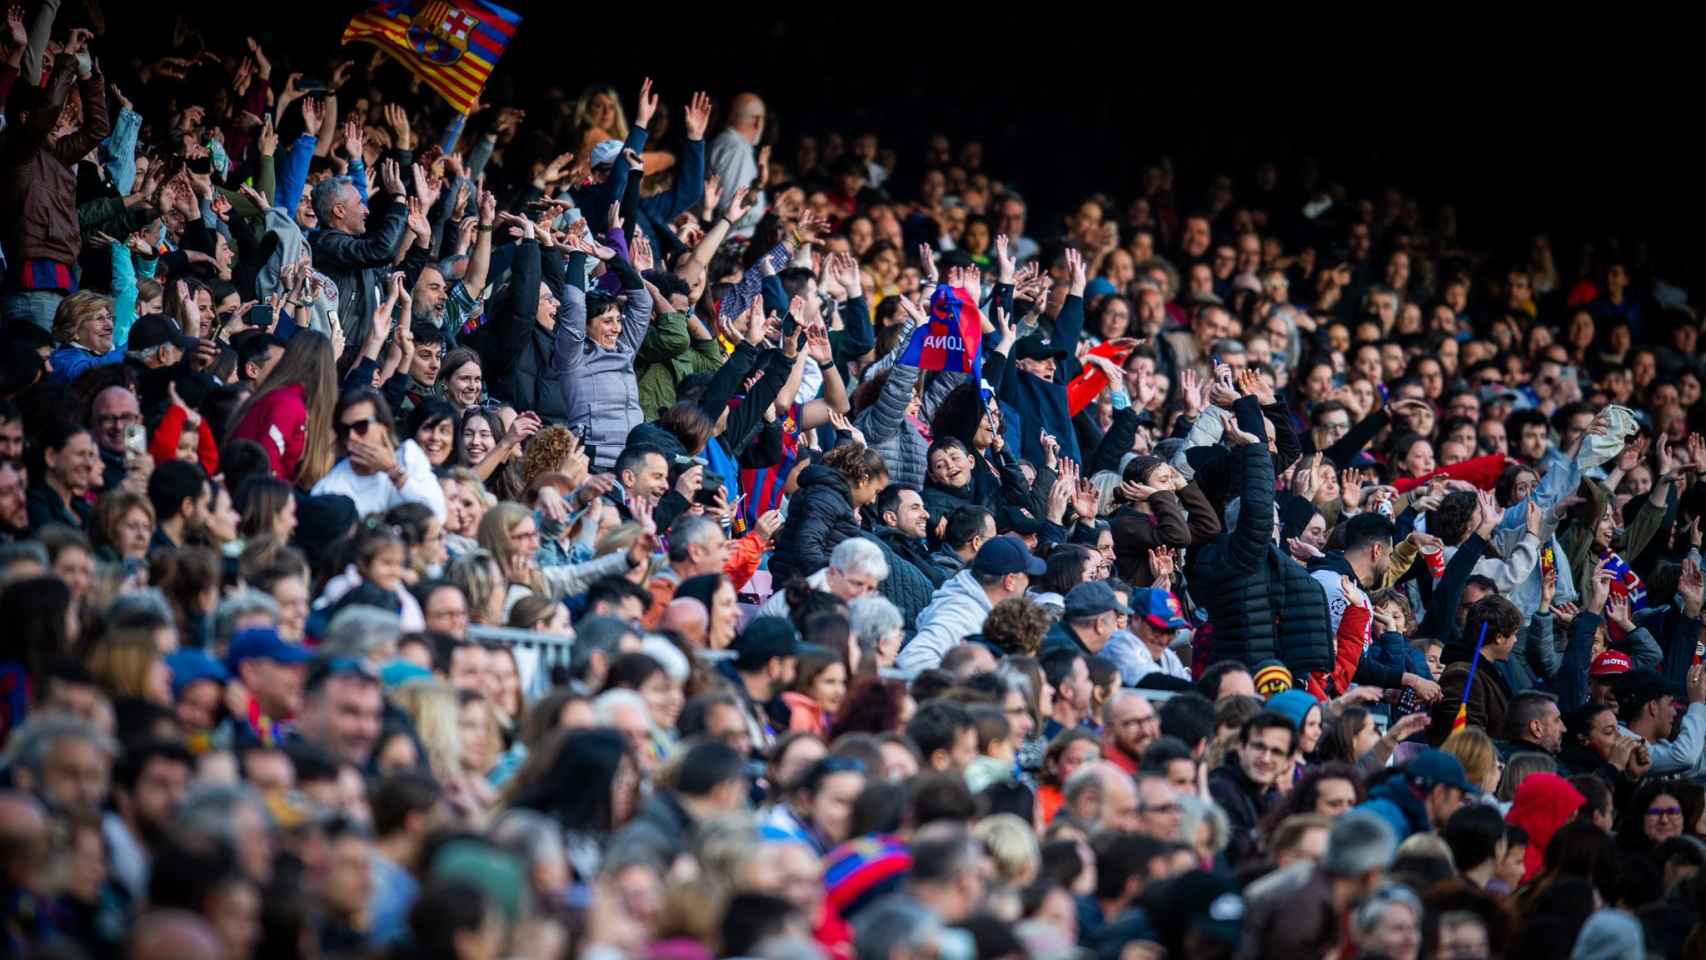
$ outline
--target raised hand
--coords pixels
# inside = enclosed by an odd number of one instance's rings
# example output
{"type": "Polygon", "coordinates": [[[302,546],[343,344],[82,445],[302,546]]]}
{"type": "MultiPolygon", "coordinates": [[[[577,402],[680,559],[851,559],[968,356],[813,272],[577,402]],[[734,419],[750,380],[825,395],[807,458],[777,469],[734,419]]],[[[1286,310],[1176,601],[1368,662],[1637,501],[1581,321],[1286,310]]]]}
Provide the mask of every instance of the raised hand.
{"type": "Polygon", "coordinates": [[[1259,442],[1257,437],[1240,429],[1235,418],[1225,413],[1219,414],[1222,423],[1224,436],[1231,446],[1243,446],[1259,442]]]}
{"type": "Polygon", "coordinates": [[[806,328],[806,351],[813,361],[821,365],[829,364],[833,359],[833,351],[826,327],[821,321],[813,324],[806,328]]]}
{"type": "Polygon", "coordinates": [[[1481,534],[1484,538],[1493,531],[1503,516],[1504,510],[1499,506],[1495,497],[1490,491],[1478,490],[1477,495],[1479,526],[1481,534]]]}
{"type": "Polygon", "coordinates": [[[1070,277],[1070,291],[1072,295],[1082,297],[1087,281],[1086,266],[1082,256],[1075,248],[1068,247],[1065,252],[1065,258],[1070,277]]]}
{"type": "Polygon", "coordinates": [[[1194,368],[1188,367],[1180,371],[1180,396],[1186,407],[1186,415],[1193,418],[1201,415],[1206,406],[1204,399],[1200,392],[1201,382],[1201,377],[1194,368]]]}
{"type": "Polygon", "coordinates": [[[1172,548],[1162,545],[1148,550],[1148,564],[1155,585],[1166,589],[1170,589],[1176,566],[1176,554],[1172,548]]]}
{"type": "Polygon", "coordinates": [[[400,197],[405,195],[405,189],[403,183],[400,164],[395,159],[386,159],[381,162],[379,171],[381,184],[384,190],[392,195],[400,197]]]}
{"type": "Polygon", "coordinates": [[[739,222],[743,218],[752,210],[755,201],[751,199],[751,189],[747,186],[739,187],[729,202],[726,212],[726,216],[731,223],[739,222]]]}
{"type": "Polygon", "coordinates": [[[940,274],[933,248],[927,243],[920,243],[918,250],[921,272],[927,282],[933,285],[940,283],[940,274]]]}
{"type": "Polygon", "coordinates": [[[19,5],[14,4],[8,8],[6,17],[7,29],[13,47],[22,47],[27,45],[28,41],[27,29],[25,25],[23,8],[19,5]]]}
{"type": "Polygon", "coordinates": [[[1661,434],[1656,437],[1654,448],[1654,464],[1655,482],[1672,479],[1675,469],[1675,459],[1669,449],[1668,440],[1665,435],[1661,434]]]}
{"type": "Polygon", "coordinates": [[[512,213],[505,212],[498,215],[498,219],[509,224],[509,232],[511,236],[524,240],[537,240],[538,234],[536,225],[526,218],[512,213]]]}
{"type": "Polygon", "coordinates": [[[643,233],[637,232],[630,250],[630,259],[635,270],[642,273],[652,269],[655,264],[655,256],[652,246],[643,233]]]}
{"type": "Polygon", "coordinates": [[[761,539],[766,541],[771,540],[783,524],[783,517],[779,510],[770,510],[760,515],[757,520],[754,531],[761,539]]]}
{"type": "Polygon", "coordinates": [[[1319,473],[1323,457],[1323,453],[1317,452],[1306,465],[1300,465],[1295,474],[1292,486],[1295,494],[1308,500],[1313,500],[1319,481],[1319,473]]]}
{"type": "Polygon", "coordinates": [[[1016,262],[1009,249],[1009,237],[1005,234],[999,234],[995,239],[995,244],[994,248],[998,267],[998,282],[1006,284],[1013,284],[1016,271],[1016,262]]]}
{"type": "Polygon", "coordinates": [[[1267,379],[1257,371],[1248,367],[1236,374],[1236,380],[1240,394],[1248,396],[1255,396],[1261,406],[1266,406],[1273,404],[1276,400],[1274,392],[1267,379]]]}
{"type": "Polygon", "coordinates": [[[384,105],[382,113],[387,127],[392,131],[395,147],[399,150],[411,150],[413,145],[410,125],[406,110],[399,103],[388,103],[384,105]]]}
{"type": "Polygon", "coordinates": [[[683,122],[687,139],[691,141],[703,140],[707,130],[712,110],[710,98],[704,91],[695,93],[683,111],[683,122]]]}
{"type": "Polygon", "coordinates": [[[1306,564],[1313,559],[1320,558],[1325,555],[1314,546],[1298,538],[1288,538],[1286,542],[1288,551],[1292,557],[1300,563],[1306,564]]]}
{"type": "MultiPolygon", "coordinates": [[[[1583,610],[1592,613],[1604,613],[1611,590],[1613,574],[1609,567],[1609,557],[1596,565],[1589,583],[1583,610]]],[[[1684,589],[1679,581],[1679,593],[1684,589]]],[[[1686,578],[1686,566],[1683,577],[1686,578]]]]}
{"type": "Polygon", "coordinates": [[[1096,488],[1090,481],[1081,479],[1077,482],[1072,501],[1073,508],[1079,518],[1086,521],[1094,521],[1099,514],[1100,496],[1096,488]]]}
{"type": "Polygon", "coordinates": [[[324,116],[324,107],[321,101],[313,97],[307,97],[302,100],[301,109],[302,116],[306,131],[313,134],[319,130],[324,116]]]}
{"type": "Polygon", "coordinates": [[[646,77],[642,83],[638,98],[635,116],[635,125],[647,129],[659,103],[659,97],[653,92],[652,81],[651,77],[646,77]]]}
{"type": "Polygon", "coordinates": [[[1684,613],[1691,618],[1699,618],[1703,600],[1706,599],[1706,580],[1699,565],[1691,558],[1684,558],[1677,591],[1684,601],[1684,613]]]}

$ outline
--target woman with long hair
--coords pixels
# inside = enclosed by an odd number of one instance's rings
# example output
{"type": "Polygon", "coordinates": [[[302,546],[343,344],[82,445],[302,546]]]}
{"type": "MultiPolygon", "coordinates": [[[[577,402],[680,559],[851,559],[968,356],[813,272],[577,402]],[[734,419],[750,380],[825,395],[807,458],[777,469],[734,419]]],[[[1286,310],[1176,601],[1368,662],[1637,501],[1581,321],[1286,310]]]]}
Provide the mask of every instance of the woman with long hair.
{"type": "Polygon", "coordinates": [[[314,330],[299,330],[290,340],[275,367],[231,417],[234,425],[225,441],[244,438],[259,443],[267,453],[274,475],[304,489],[312,488],[331,470],[337,454],[332,422],[339,398],[332,340],[314,330]]]}
{"type": "Polygon", "coordinates": [[[443,491],[424,452],[412,438],[397,442],[395,423],[388,404],[378,392],[367,386],[347,389],[337,400],[332,425],[341,459],[312,488],[313,495],[340,494],[352,499],[360,516],[384,511],[407,502],[423,503],[440,519],[445,515],[443,491]]]}
{"type": "Polygon", "coordinates": [[[90,673],[108,696],[116,700],[122,698],[141,699],[166,707],[172,707],[171,672],[151,630],[144,628],[116,628],[92,646],[87,659],[90,673]]]}
{"type": "Polygon", "coordinates": [[[440,397],[425,397],[409,411],[402,427],[403,436],[413,440],[420,446],[435,470],[460,463],[462,459],[461,434],[461,418],[457,410],[451,403],[440,397]]]}
{"type": "Polygon", "coordinates": [[[889,480],[889,470],[880,454],[856,442],[834,448],[822,457],[822,463],[807,467],[800,475],[798,490],[789,502],[787,519],[775,538],[775,550],[769,563],[773,582],[784,583],[794,577],[802,577],[829,566],[830,553],[841,541],[862,533],[855,518],[861,508],[869,507],[889,480]]]}
{"type": "Polygon", "coordinates": [[[268,534],[286,542],[293,536],[298,522],[294,491],[288,483],[273,476],[251,476],[243,481],[238,490],[238,508],[240,516],[238,531],[245,541],[268,534]]]}
{"type": "Polygon", "coordinates": [[[518,498],[525,489],[521,475],[521,456],[525,443],[539,429],[540,421],[537,415],[531,412],[518,413],[506,428],[499,410],[476,406],[463,412],[461,422],[461,465],[471,469],[499,497],[518,498]]]}
{"type": "Polygon", "coordinates": [[[622,575],[645,562],[652,554],[656,537],[649,533],[639,536],[628,550],[608,554],[582,564],[540,567],[537,560],[540,543],[539,525],[533,512],[519,504],[505,501],[489,509],[481,520],[478,535],[479,545],[496,560],[506,582],[505,612],[517,600],[531,593],[556,600],[585,592],[593,581],[605,576],[622,575]]]}
{"type": "Polygon", "coordinates": [[[675,597],[697,599],[705,606],[708,614],[706,637],[706,647],[713,650],[728,649],[734,642],[739,626],[740,612],[737,592],[731,579],[725,574],[707,574],[684,580],[676,590],[675,597]]]}
{"type": "Polygon", "coordinates": [[[636,814],[641,798],[641,771],[624,737],[611,729],[601,728],[577,731],[561,738],[555,750],[544,754],[547,744],[541,744],[541,755],[548,757],[538,776],[524,779],[519,773],[510,790],[508,807],[534,810],[553,817],[563,831],[570,863],[579,882],[590,883],[598,876],[605,846],[613,834],[636,814]]]}
{"type": "Polygon", "coordinates": [[[7,655],[0,661],[0,741],[26,719],[34,698],[33,684],[38,683],[55,660],[74,656],[81,625],[69,589],[58,577],[42,576],[15,581],[0,591],[0,621],[8,625],[7,655]]]}
{"type": "Polygon", "coordinates": [[[831,732],[831,720],[847,699],[848,678],[845,660],[837,652],[821,646],[804,645],[799,649],[794,684],[781,696],[789,708],[789,729],[815,733],[827,739],[831,732]]]}
{"type": "Polygon", "coordinates": [[[469,622],[489,626],[503,625],[506,617],[508,583],[500,566],[490,551],[477,548],[459,555],[446,569],[446,578],[462,589],[467,598],[469,622]]]}

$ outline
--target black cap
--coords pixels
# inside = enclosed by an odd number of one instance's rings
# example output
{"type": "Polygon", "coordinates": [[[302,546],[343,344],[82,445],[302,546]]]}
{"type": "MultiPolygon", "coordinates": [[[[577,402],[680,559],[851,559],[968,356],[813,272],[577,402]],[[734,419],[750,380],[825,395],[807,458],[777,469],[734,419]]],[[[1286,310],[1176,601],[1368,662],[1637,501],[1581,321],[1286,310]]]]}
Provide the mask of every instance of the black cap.
{"type": "Polygon", "coordinates": [[[149,314],[136,320],[129,335],[127,351],[143,351],[168,343],[188,351],[195,347],[198,339],[184,333],[172,318],[164,314],[149,314]]]}
{"type": "Polygon", "coordinates": [[[1051,338],[1040,333],[1018,339],[1013,348],[1014,359],[1040,360],[1051,358],[1057,360],[1064,359],[1067,354],[1066,349],[1051,338]]]}
{"type": "Polygon", "coordinates": [[[738,657],[736,664],[737,669],[751,671],[761,668],[772,659],[797,656],[799,648],[798,634],[792,624],[784,618],[768,616],[754,618],[744,629],[733,645],[738,657]]]}

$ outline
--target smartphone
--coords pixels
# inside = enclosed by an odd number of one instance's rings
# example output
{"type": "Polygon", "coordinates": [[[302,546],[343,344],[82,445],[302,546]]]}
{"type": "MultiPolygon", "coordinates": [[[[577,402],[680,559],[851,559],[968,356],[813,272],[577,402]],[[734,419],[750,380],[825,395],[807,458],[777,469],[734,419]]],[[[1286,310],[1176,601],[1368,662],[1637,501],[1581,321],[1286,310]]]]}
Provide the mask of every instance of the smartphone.
{"type": "Polygon", "coordinates": [[[140,456],[146,454],[147,446],[146,428],[140,424],[133,424],[126,427],[124,433],[124,446],[127,453],[140,456]]]}

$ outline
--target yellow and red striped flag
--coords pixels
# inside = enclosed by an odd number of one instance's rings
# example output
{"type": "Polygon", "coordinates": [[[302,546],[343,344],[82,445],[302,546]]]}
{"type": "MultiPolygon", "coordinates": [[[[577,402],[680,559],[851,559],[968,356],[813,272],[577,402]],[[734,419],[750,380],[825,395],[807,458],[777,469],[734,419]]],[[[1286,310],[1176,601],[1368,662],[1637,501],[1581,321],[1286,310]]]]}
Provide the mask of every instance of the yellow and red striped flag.
{"type": "Polygon", "coordinates": [[[485,0],[383,0],[369,10],[353,17],[342,36],[341,43],[368,42],[380,47],[444,97],[459,113],[470,113],[495,64],[513,38],[521,18],[514,12],[485,0]]]}
{"type": "Polygon", "coordinates": [[[1475,676],[1483,648],[1488,623],[1482,622],[1476,646],[1470,664],[1461,702],[1452,724],[1452,733],[1467,726],[1468,716],[1468,704],[1472,691],[1475,676]]]}

